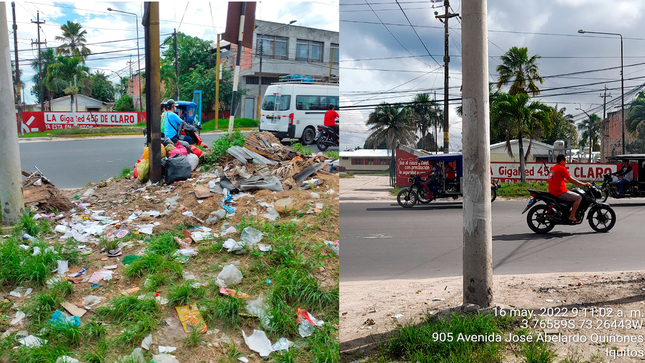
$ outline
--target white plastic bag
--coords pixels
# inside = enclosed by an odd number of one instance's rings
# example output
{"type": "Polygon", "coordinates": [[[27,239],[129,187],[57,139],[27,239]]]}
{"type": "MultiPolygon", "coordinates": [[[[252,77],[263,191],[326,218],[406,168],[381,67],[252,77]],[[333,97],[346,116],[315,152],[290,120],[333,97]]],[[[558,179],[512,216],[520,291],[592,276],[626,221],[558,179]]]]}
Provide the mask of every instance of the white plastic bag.
{"type": "Polygon", "coordinates": [[[243,276],[239,269],[233,264],[228,264],[230,265],[225,266],[222,271],[218,274],[217,278],[216,283],[219,287],[226,287],[238,284],[242,281],[243,276]]]}

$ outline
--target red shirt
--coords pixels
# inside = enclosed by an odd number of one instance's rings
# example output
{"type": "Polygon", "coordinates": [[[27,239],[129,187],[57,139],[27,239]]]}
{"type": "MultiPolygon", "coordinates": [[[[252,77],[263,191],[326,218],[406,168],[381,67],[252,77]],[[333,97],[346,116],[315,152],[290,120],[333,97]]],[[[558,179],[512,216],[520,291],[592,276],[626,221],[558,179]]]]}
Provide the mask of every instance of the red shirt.
{"type": "Polygon", "coordinates": [[[324,119],[324,125],[327,126],[334,126],[336,118],[339,117],[338,113],[334,110],[328,110],[325,112],[324,119]]]}
{"type": "Polygon", "coordinates": [[[565,179],[570,177],[570,173],[568,171],[566,167],[559,164],[557,164],[551,168],[550,173],[548,179],[549,189],[549,193],[555,196],[559,196],[559,195],[568,191],[565,184],[565,179]]]}

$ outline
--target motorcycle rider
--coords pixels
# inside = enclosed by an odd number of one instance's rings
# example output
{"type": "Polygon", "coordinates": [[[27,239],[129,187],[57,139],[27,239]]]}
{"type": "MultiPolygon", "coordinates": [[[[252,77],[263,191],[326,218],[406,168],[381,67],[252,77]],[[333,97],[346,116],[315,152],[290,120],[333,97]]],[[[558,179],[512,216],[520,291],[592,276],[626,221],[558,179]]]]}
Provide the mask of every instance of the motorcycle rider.
{"type": "Polygon", "coordinates": [[[336,124],[336,120],[339,116],[335,109],[334,105],[330,104],[327,111],[325,112],[324,117],[324,126],[332,127],[336,133],[336,135],[339,135],[339,126],[340,125],[336,124]]]}
{"type": "Polygon", "coordinates": [[[431,188],[433,186],[437,186],[441,185],[439,179],[441,171],[440,172],[441,168],[438,163],[434,163],[436,162],[431,160],[429,162],[430,170],[426,173],[420,174],[420,176],[430,176],[423,184],[425,189],[427,193],[426,198],[432,197],[432,193],[431,188]]]}
{"type": "Polygon", "coordinates": [[[620,180],[618,181],[619,197],[624,197],[624,185],[630,183],[633,179],[633,172],[632,168],[629,164],[629,160],[624,159],[622,162],[622,168],[615,173],[610,174],[617,176],[620,180]]]}
{"type": "Polygon", "coordinates": [[[565,182],[569,182],[579,186],[591,186],[591,183],[583,183],[572,177],[570,175],[566,167],[567,161],[565,155],[561,154],[557,156],[556,163],[550,170],[550,173],[548,179],[549,193],[564,201],[573,202],[573,204],[569,220],[577,224],[582,222],[576,219],[575,214],[581,202],[582,196],[567,190],[566,187],[565,182]]]}

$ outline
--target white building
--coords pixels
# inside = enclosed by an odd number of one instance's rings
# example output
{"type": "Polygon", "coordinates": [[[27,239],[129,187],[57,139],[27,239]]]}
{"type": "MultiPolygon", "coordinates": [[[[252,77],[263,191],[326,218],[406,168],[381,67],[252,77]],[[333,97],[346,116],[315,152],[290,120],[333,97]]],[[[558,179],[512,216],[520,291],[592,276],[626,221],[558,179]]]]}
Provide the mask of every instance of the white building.
{"type": "MultiPolygon", "coordinates": [[[[509,156],[506,147],[506,141],[490,145],[490,162],[519,162],[519,143],[517,139],[510,141],[513,157],[509,156]]],[[[550,152],[554,149],[553,145],[546,144],[532,139],[530,154],[526,160],[528,162],[533,162],[548,161],[550,152]]],[[[530,140],[524,137],[523,142],[523,147],[525,155],[528,149],[530,140]]]]}
{"type": "Polygon", "coordinates": [[[389,169],[391,158],[391,150],[379,149],[358,149],[360,150],[348,151],[341,151],[339,154],[340,159],[339,164],[341,171],[364,172],[381,172],[389,169]]]}
{"type": "MultiPolygon", "coordinates": [[[[114,102],[104,102],[82,94],[78,94],[74,97],[75,99],[76,111],[82,112],[87,111],[95,112],[102,111],[112,111],[114,106],[114,102]]],[[[71,96],[65,96],[53,99],[44,103],[45,111],[65,111],[70,112],[72,111],[71,96]]],[[[41,111],[40,104],[34,104],[32,105],[25,105],[24,111],[41,111]]]]}

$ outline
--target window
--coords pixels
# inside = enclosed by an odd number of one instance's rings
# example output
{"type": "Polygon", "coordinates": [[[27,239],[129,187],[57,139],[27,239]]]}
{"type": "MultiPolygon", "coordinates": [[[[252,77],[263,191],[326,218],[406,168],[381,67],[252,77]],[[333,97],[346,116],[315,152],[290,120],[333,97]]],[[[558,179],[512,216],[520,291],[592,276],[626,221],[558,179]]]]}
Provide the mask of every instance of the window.
{"type": "Polygon", "coordinates": [[[288,38],[284,37],[272,36],[268,35],[258,34],[257,37],[257,49],[256,51],[258,55],[261,53],[263,57],[270,57],[278,59],[288,59],[288,54],[287,52],[288,48],[288,38]]]}
{"type": "Polygon", "coordinates": [[[339,61],[339,45],[335,43],[331,43],[330,51],[332,52],[331,57],[334,63],[338,63],[339,61]]]}
{"type": "Polygon", "coordinates": [[[339,96],[320,96],[300,95],[296,95],[296,110],[327,110],[329,105],[329,104],[333,104],[337,109],[339,104],[339,96]]]}
{"type": "MultiPolygon", "coordinates": [[[[279,78],[275,77],[262,77],[262,84],[265,85],[270,85],[279,82],[279,78]]],[[[259,77],[255,76],[246,76],[245,78],[247,86],[248,85],[255,85],[259,84],[259,77]]]]}
{"type": "Polygon", "coordinates": [[[262,105],[262,110],[273,111],[286,111],[290,109],[290,95],[270,95],[266,96],[262,105]]]}
{"type": "Polygon", "coordinates": [[[296,60],[307,61],[315,61],[322,62],[323,48],[323,43],[315,41],[298,39],[296,49],[296,60]]]}
{"type": "Polygon", "coordinates": [[[364,165],[365,163],[364,164],[364,159],[358,158],[353,158],[352,161],[352,165],[364,165]]]}

